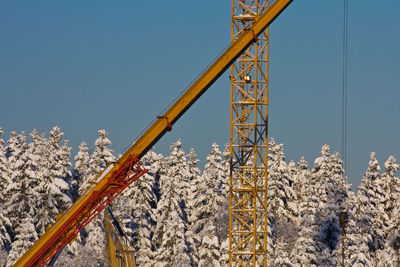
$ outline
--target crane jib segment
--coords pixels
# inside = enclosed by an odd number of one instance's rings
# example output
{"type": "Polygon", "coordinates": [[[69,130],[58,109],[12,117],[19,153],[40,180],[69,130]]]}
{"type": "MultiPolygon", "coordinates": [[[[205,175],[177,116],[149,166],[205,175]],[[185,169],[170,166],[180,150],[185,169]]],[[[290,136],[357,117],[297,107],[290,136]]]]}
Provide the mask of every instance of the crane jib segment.
{"type": "Polygon", "coordinates": [[[115,162],[106,167],[106,169],[96,176],[83,195],[76,200],[71,207],[60,216],[57,220],[35,244],[16,262],[15,266],[43,266],[67,244],[101,211],[130,184],[136,180],[146,172],[139,160],[166,132],[171,130],[172,126],[184,113],[222,74],[256,39],[258,35],[266,29],[293,0],[276,0],[265,13],[258,17],[249,29],[245,30],[239,38],[231,44],[228,48],[187,90],[163,115],[159,117],[131,147],[115,162]]]}

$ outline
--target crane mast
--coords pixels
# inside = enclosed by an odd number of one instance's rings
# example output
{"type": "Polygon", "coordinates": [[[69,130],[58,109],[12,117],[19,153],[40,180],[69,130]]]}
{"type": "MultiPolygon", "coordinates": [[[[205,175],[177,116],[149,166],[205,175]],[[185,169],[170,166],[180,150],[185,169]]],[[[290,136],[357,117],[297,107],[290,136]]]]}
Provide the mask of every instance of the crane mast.
{"type": "MultiPolygon", "coordinates": [[[[229,211],[230,217],[229,226],[229,266],[266,266],[267,262],[267,159],[268,85],[269,49],[269,31],[267,27],[256,39],[239,57],[231,66],[231,113],[230,136],[230,184],[229,211]]],[[[232,41],[236,40],[251,28],[251,26],[270,6],[270,0],[232,0],[232,41]]]]}
{"type": "MultiPolygon", "coordinates": [[[[15,264],[15,266],[43,266],[67,244],[96,216],[106,207],[129,185],[141,177],[146,171],[140,163],[140,160],[149,149],[167,132],[171,130],[173,125],[191,106],[222,74],[244,51],[256,41],[258,36],[266,29],[293,0],[276,0],[267,10],[263,9],[251,25],[240,34],[225,51],[176,101],[162,116],[157,117],[156,121],[141,135],[117,161],[109,165],[93,179],[87,189],[56,221],[15,264]]],[[[253,233],[255,246],[253,250],[258,252],[259,241],[258,231],[267,231],[254,228],[253,233]]],[[[247,237],[242,236],[241,244],[247,241],[247,237]]],[[[258,214],[254,214],[253,218],[259,219],[258,214]]],[[[247,190],[258,190],[259,186],[247,190]]],[[[260,218],[264,221],[265,214],[260,218]]],[[[256,223],[257,226],[263,227],[263,225],[256,223]]]]}

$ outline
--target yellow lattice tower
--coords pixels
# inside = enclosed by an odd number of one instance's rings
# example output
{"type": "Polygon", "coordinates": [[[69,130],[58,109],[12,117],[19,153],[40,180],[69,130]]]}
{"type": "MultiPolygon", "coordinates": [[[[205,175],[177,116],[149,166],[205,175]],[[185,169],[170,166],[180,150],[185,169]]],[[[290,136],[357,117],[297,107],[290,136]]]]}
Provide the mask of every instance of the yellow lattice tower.
{"type": "MultiPolygon", "coordinates": [[[[256,42],[247,49],[235,62],[231,68],[231,133],[230,146],[231,156],[230,195],[229,266],[266,266],[267,261],[267,147],[268,97],[268,71],[269,49],[269,29],[259,35],[256,42]]],[[[270,0],[232,0],[232,40],[237,39],[243,31],[247,30],[254,20],[270,6],[270,0]]]]}

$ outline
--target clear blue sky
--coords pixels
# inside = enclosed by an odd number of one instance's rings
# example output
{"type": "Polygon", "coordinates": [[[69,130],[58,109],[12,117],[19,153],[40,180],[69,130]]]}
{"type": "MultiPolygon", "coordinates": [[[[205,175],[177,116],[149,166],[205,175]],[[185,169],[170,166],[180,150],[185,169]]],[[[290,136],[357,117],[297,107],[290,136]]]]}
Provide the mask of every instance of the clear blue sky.
{"type": "MultiPolygon", "coordinates": [[[[176,96],[230,41],[230,0],[126,1],[0,1],[0,126],[9,134],[10,130],[31,132],[33,128],[47,132],[53,125],[61,126],[75,153],[80,142],[85,141],[92,144],[97,136],[97,130],[103,128],[109,132],[115,152],[121,152],[176,96]]],[[[329,143],[333,151],[341,151],[342,22],[343,16],[343,1],[295,0],[271,27],[270,62],[270,135],[285,145],[286,158],[297,160],[304,154],[311,166],[323,143],[329,143]]],[[[400,0],[374,1],[349,0],[348,82],[348,175],[351,183],[357,186],[367,166],[370,152],[375,151],[382,167],[388,156],[393,154],[400,162],[400,0]]],[[[181,136],[185,150],[194,147],[203,163],[213,141],[223,146],[229,139],[229,80],[225,74],[210,89],[156,146],[157,151],[167,154],[171,143],[181,136]]]]}

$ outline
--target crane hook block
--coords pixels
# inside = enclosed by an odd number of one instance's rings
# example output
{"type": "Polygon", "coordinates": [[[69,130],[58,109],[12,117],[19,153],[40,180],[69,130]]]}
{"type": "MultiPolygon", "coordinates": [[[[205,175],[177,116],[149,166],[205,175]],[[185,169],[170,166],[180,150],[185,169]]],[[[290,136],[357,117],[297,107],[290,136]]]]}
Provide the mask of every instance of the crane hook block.
{"type": "Polygon", "coordinates": [[[165,119],[167,123],[168,127],[168,131],[171,131],[172,129],[172,125],[169,120],[166,116],[157,116],[158,119],[165,119]]]}

